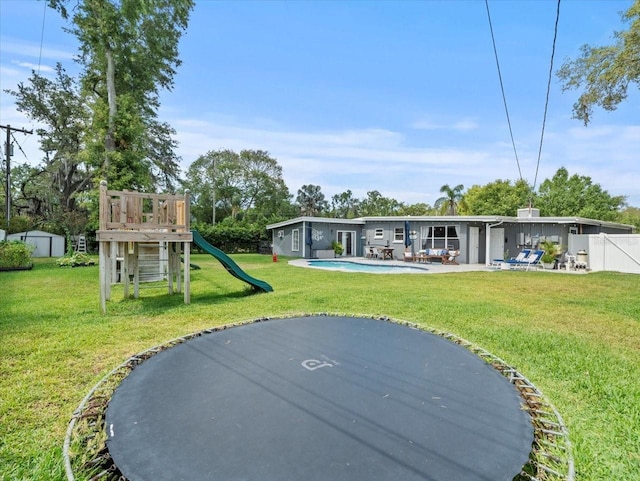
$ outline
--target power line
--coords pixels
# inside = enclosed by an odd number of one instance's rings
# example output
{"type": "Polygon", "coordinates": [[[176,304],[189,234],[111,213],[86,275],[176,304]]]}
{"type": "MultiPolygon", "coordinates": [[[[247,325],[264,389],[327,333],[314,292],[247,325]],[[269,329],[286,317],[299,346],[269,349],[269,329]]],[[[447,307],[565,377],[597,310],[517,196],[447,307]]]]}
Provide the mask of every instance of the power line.
{"type": "Polygon", "coordinates": [[[520,179],[521,180],[523,179],[513,134],[504,88],[501,72],[497,51],[494,34],[488,2],[488,0],[485,0],[486,9],[487,13],[490,30],[493,46],[494,54],[496,62],[500,85],[504,106],[509,130],[520,179]]]}
{"type": "Polygon", "coordinates": [[[40,47],[38,65],[38,69],[37,74],[39,75],[40,74],[41,64],[43,45],[44,37],[45,23],[47,6],[47,2],[43,2],[44,6],[43,17],[41,29],[41,36],[40,47]]]}
{"type": "Polygon", "coordinates": [[[553,68],[557,35],[560,11],[560,4],[561,0],[558,0],[557,4],[556,17],[554,29],[554,33],[551,56],[545,103],[543,119],[537,161],[535,175],[532,190],[535,190],[540,162],[544,136],[549,98],[550,94],[551,80],[553,73],[553,68]]]}
{"type": "MultiPolygon", "coordinates": [[[[29,158],[26,153],[23,149],[20,143],[16,137],[12,132],[11,135],[11,136],[13,140],[18,147],[18,148],[23,154],[28,163],[29,162],[29,158]]],[[[24,132],[27,133],[33,132],[31,131],[29,132],[24,132]]]]}

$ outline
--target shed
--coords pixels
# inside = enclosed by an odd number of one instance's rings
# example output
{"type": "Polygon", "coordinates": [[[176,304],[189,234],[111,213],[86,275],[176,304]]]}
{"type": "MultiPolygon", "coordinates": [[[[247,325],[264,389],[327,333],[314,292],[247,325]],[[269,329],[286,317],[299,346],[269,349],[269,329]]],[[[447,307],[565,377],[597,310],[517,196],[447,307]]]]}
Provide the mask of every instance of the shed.
{"type": "Polygon", "coordinates": [[[23,241],[34,246],[32,257],[62,257],[65,253],[65,238],[59,235],[37,230],[35,230],[6,235],[7,240],[18,240],[23,241]]]}

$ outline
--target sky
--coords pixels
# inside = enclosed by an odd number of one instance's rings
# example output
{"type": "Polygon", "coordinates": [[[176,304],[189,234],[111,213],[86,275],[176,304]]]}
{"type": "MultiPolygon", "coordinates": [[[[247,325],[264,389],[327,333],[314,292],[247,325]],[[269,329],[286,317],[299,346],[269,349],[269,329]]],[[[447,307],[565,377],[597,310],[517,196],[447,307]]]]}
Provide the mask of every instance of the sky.
{"type": "MultiPolygon", "coordinates": [[[[282,167],[284,180],[294,197],[303,184],[320,185],[326,198],[349,190],[361,200],[372,190],[407,204],[434,203],[441,195],[439,187],[485,185],[498,179],[515,181],[521,177],[536,188],[563,166],[573,175],[587,176],[612,195],[626,195],[628,204],[640,208],[640,94],[636,87],[615,112],[596,109],[588,128],[571,116],[578,91],[564,91],[555,73],[565,60],[579,56],[580,46],[613,44],[613,32],[626,29],[619,15],[633,4],[631,0],[562,0],[543,143],[540,147],[557,7],[556,0],[489,0],[489,7],[517,158],[511,141],[484,0],[324,1],[228,1],[198,0],[179,48],[181,62],[171,91],[162,91],[159,118],[174,127],[183,171],[202,154],[221,149],[267,151],[282,167]]],[[[14,98],[3,91],[28,80],[32,70],[51,76],[58,61],[71,73],[77,73],[77,42],[57,13],[36,0],[0,0],[0,124],[29,130],[38,126],[15,109],[14,98]]],[[[14,134],[24,153],[16,146],[12,162],[36,165],[42,158],[36,135],[14,134]]]]}

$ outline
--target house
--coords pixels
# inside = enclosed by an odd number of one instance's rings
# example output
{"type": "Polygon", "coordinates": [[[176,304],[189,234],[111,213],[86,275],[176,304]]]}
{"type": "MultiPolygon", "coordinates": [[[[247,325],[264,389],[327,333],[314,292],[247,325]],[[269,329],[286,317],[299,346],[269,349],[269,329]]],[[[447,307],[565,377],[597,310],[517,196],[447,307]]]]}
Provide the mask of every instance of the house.
{"type": "Polygon", "coordinates": [[[633,226],[578,217],[540,217],[538,208],[518,209],[517,217],[488,215],[478,216],[401,216],[367,217],[352,219],[338,219],[318,217],[300,217],[266,226],[272,233],[272,251],[278,255],[311,258],[333,257],[332,241],[342,244],[344,250],[342,256],[364,257],[370,247],[388,247],[393,249],[393,258],[401,259],[406,248],[416,252],[422,249],[455,249],[460,251],[457,262],[469,264],[491,264],[493,260],[514,256],[523,248],[536,248],[543,241],[548,239],[561,246],[563,250],[575,253],[584,247],[578,241],[580,235],[599,234],[633,234],[633,226]],[[411,242],[410,247],[404,247],[407,234],[411,242]]]}

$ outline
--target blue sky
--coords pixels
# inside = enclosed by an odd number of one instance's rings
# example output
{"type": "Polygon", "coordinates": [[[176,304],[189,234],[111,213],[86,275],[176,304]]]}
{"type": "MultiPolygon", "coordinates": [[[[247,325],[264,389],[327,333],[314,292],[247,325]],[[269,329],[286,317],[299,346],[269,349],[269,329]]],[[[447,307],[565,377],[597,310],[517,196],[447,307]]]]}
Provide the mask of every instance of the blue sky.
{"type": "MultiPolygon", "coordinates": [[[[435,203],[442,185],[483,185],[498,179],[518,180],[520,175],[511,143],[498,78],[484,0],[418,1],[201,1],[197,3],[179,50],[183,64],[178,70],[173,91],[162,93],[161,119],[175,127],[183,169],[211,149],[261,149],[269,152],[282,166],[285,180],[293,196],[303,184],[319,184],[327,198],[349,189],[360,199],[371,189],[406,203],[435,203]]],[[[629,204],[640,207],[640,96],[636,88],[615,113],[597,110],[589,127],[571,118],[571,107],[579,93],[572,91],[563,93],[555,74],[552,80],[546,128],[536,187],[563,165],[572,174],[588,176],[612,195],[627,195],[629,204]]],[[[522,178],[533,184],[535,179],[557,3],[551,0],[522,1],[490,0],[489,5],[522,178]]],[[[72,60],[77,48],[76,39],[63,31],[60,17],[38,0],[0,0],[0,88],[5,89],[27,80],[32,68],[49,75],[58,61],[70,72],[78,71],[72,60]]],[[[581,44],[602,45],[611,43],[613,31],[625,28],[619,14],[631,5],[631,0],[562,0],[554,67],[557,71],[565,58],[576,58],[581,44]]],[[[0,124],[30,129],[36,126],[15,110],[13,98],[2,92],[0,103],[0,124]]],[[[41,157],[35,136],[16,135],[27,156],[16,149],[13,161],[37,163],[41,157]]]]}

